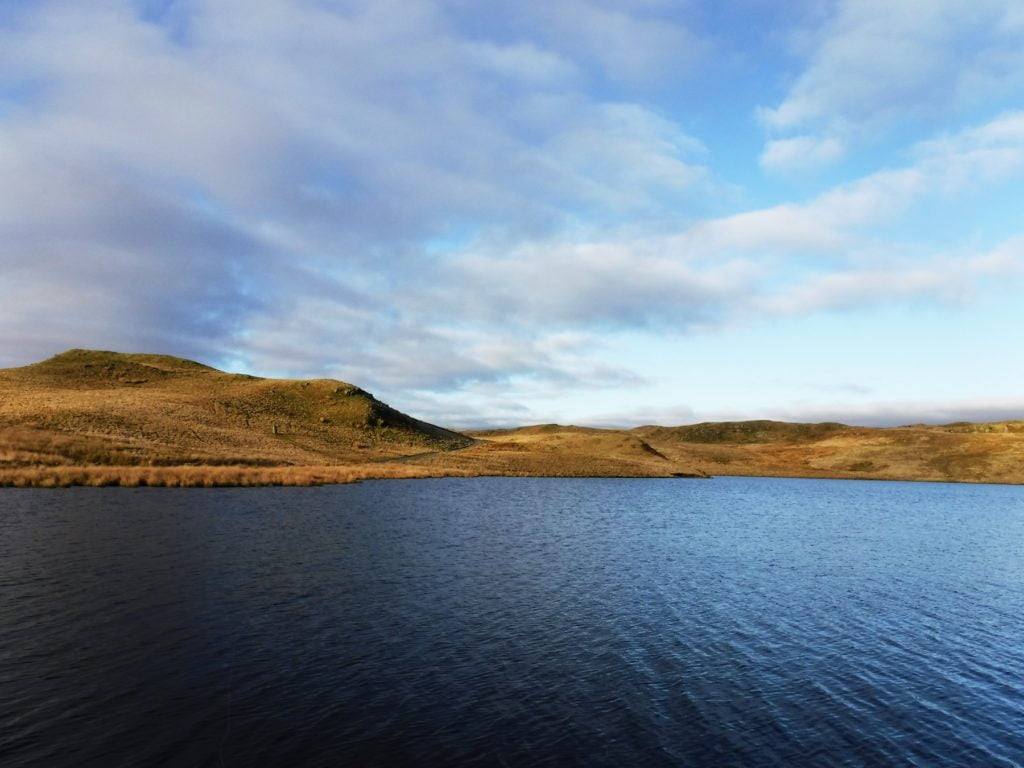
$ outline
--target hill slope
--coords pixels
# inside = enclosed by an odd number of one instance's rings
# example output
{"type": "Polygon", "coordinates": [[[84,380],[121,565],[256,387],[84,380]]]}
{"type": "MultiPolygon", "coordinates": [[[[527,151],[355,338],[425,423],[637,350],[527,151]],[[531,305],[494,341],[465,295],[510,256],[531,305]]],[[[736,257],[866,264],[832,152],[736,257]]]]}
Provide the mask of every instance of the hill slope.
{"type": "Polygon", "coordinates": [[[683,427],[640,427],[632,431],[674,461],[684,462],[710,474],[917,480],[1001,483],[1024,483],[1024,421],[986,424],[917,425],[893,428],[853,427],[834,423],[804,424],[758,421],[697,424],[683,427]]]}
{"type": "Polygon", "coordinates": [[[464,447],[474,442],[463,435],[414,419],[387,406],[359,388],[335,380],[279,380],[224,373],[192,361],[165,356],[82,350],[71,350],[40,363],[0,371],[0,466],[13,467],[76,465],[338,465],[464,447]]]}
{"type": "Polygon", "coordinates": [[[436,467],[450,467],[476,473],[582,475],[607,473],[608,465],[633,468],[635,474],[702,476],[729,475],[999,483],[1024,484],[1024,422],[965,423],[936,426],[917,425],[895,428],[852,427],[836,423],[802,424],[767,421],[705,423],[674,427],[646,426],[628,430],[603,430],[548,425],[468,433],[482,442],[458,453],[430,456],[425,464],[436,467]]]}
{"type": "Polygon", "coordinates": [[[659,477],[704,476],[700,470],[694,470],[689,462],[674,460],[666,456],[641,437],[626,431],[553,425],[540,425],[510,430],[479,431],[470,433],[479,440],[474,446],[457,452],[438,454],[411,460],[423,466],[450,469],[481,475],[544,476],[607,476],[659,477]]]}

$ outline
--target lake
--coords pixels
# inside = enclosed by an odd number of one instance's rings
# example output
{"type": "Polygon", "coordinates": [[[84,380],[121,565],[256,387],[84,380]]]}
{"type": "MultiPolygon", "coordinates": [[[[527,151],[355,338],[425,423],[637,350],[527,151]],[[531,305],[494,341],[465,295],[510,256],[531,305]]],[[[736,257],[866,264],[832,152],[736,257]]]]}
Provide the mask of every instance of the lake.
{"type": "Polygon", "coordinates": [[[480,478],[369,482],[358,485],[294,489],[92,489],[0,491],[0,764],[7,766],[394,766],[399,765],[1024,766],[1024,487],[745,478],[698,480],[480,478]]]}

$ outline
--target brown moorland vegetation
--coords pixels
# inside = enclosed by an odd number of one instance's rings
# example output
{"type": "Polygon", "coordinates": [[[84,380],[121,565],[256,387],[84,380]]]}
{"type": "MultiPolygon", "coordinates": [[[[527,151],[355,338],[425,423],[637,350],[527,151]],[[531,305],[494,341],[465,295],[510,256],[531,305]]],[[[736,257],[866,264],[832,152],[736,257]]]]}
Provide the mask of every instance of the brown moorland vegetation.
{"type": "Polygon", "coordinates": [[[983,424],[915,425],[892,428],[853,427],[835,423],[801,424],[767,421],[748,421],[697,424],[677,427],[644,426],[630,430],[604,430],[548,425],[515,429],[469,432],[482,442],[454,453],[433,455],[417,462],[427,466],[459,469],[477,474],[580,475],[608,475],[627,467],[625,474],[648,476],[704,476],[729,475],[1024,484],[1024,421],[983,424]]]}
{"type": "Polygon", "coordinates": [[[631,431],[648,441],[671,460],[686,463],[707,474],[736,475],[845,478],[1024,484],[1024,421],[977,424],[913,425],[890,428],[855,427],[832,423],[816,424],[794,424],[766,421],[750,421],[671,427],[645,426],[631,431]]]}
{"type": "Polygon", "coordinates": [[[333,380],[293,381],[224,373],[192,361],[165,356],[72,350],[40,363],[0,371],[0,486],[133,485],[194,486],[241,485],[304,485],[353,482],[361,479],[477,475],[663,477],[737,475],[1024,483],[1024,422],[866,428],[833,423],[799,424],[765,421],[708,423],[674,427],[648,426],[625,430],[546,425],[460,434],[418,420],[394,410],[356,386],[333,380]]]}
{"type": "Polygon", "coordinates": [[[347,484],[369,479],[417,479],[465,475],[455,470],[435,469],[390,463],[376,463],[362,465],[305,467],[301,466],[263,467],[239,466],[90,466],[84,467],[62,466],[36,468],[0,469],[0,487],[38,487],[49,488],[79,486],[103,487],[108,486],[135,487],[238,487],[261,486],[310,486],[332,484],[347,484]]]}
{"type": "Polygon", "coordinates": [[[510,430],[480,431],[471,433],[478,441],[475,445],[458,451],[413,458],[404,461],[434,468],[452,469],[478,475],[531,476],[627,477],[672,477],[705,476],[702,471],[693,469],[689,463],[669,458],[640,436],[627,431],[599,429],[554,425],[540,425],[510,430]]]}
{"type": "Polygon", "coordinates": [[[324,466],[362,464],[406,455],[468,446],[472,439],[401,414],[355,386],[334,380],[292,381],[223,373],[197,363],[173,357],[81,350],[71,350],[45,361],[20,368],[0,370],[0,469],[100,466],[324,466]]]}

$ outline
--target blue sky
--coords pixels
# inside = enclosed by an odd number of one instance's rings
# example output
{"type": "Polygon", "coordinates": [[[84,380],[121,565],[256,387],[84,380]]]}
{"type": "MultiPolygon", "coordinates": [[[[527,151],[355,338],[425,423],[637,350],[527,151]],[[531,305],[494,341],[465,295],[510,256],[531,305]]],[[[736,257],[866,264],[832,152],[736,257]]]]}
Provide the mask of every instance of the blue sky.
{"type": "Polygon", "coordinates": [[[74,346],[169,353],[256,374],[343,378],[422,418],[457,427],[548,422],[625,426],[732,418],[836,419],[859,425],[1024,417],[1024,359],[1018,352],[1024,311],[1024,6],[1015,0],[566,0],[556,3],[462,0],[109,0],[91,2],[0,1],[0,365],[22,365],[74,346]]]}

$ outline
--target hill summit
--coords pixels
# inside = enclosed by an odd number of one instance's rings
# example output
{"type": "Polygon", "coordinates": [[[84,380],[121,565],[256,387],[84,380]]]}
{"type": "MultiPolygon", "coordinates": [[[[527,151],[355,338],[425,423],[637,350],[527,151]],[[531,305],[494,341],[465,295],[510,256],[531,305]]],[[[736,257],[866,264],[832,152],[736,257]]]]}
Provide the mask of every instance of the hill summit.
{"type": "Polygon", "coordinates": [[[67,465],[331,465],[355,463],[469,446],[473,439],[402,414],[356,386],[337,380],[283,380],[222,372],[197,362],[170,356],[73,349],[36,364],[0,371],[0,445],[3,463],[12,466],[67,465]]]}

